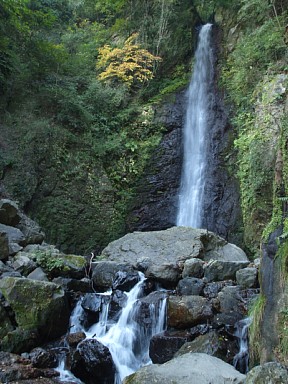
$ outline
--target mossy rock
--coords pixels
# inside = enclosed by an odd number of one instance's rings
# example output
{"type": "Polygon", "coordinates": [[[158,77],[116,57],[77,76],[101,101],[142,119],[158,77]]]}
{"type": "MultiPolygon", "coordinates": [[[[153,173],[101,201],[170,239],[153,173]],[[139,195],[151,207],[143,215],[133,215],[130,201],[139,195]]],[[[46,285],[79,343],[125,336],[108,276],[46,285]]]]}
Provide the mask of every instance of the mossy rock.
{"type": "Polygon", "coordinates": [[[59,286],[53,283],[13,277],[4,277],[0,282],[0,291],[13,310],[18,329],[25,331],[35,331],[39,332],[40,339],[38,342],[58,337],[66,332],[69,321],[70,312],[67,300],[63,289],[59,286]]]}

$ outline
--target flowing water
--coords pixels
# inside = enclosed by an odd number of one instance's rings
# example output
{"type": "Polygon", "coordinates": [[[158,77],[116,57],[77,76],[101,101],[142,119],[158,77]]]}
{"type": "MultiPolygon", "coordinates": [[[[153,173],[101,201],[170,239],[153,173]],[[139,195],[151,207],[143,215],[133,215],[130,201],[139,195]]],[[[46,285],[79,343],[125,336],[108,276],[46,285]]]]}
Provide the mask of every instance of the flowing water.
{"type": "MultiPolygon", "coordinates": [[[[70,323],[70,332],[83,331],[88,338],[95,338],[104,345],[108,347],[112,356],[117,371],[115,377],[115,384],[121,384],[122,380],[128,375],[132,374],[142,366],[152,363],[149,357],[149,344],[152,336],[163,331],[165,326],[166,314],[166,299],[164,298],[160,301],[159,305],[153,303],[149,304],[148,323],[142,322],[141,311],[141,303],[139,299],[142,295],[144,279],[144,274],[140,273],[140,281],[132,288],[130,292],[126,292],[127,299],[126,306],[120,311],[117,322],[113,322],[109,317],[109,308],[111,295],[111,291],[103,294],[108,297],[108,300],[102,300],[101,312],[97,323],[93,325],[87,330],[80,324],[84,317],[84,311],[81,305],[81,299],[77,304],[71,316],[70,323]]],[[[62,360],[58,368],[62,381],[68,381],[72,379],[69,372],[64,370],[64,363],[62,360]]]]}
{"type": "Polygon", "coordinates": [[[206,24],[201,29],[199,36],[198,46],[195,55],[195,64],[188,92],[188,104],[184,129],[184,156],[179,201],[179,207],[177,221],[177,226],[187,226],[199,228],[202,224],[202,207],[205,184],[206,152],[207,136],[207,125],[211,93],[211,86],[213,78],[213,58],[211,44],[211,36],[212,24],[206,24]]]}
{"type": "Polygon", "coordinates": [[[236,331],[234,335],[238,338],[239,342],[239,351],[235,356],[233,360],[233,363],[234,367],[242,373],[246,374],[248,372],[249,364],[249,356],[248,333],[248,329],[251,324],[252,320],[250,317],[244,319],[239,321],[236,325],[236,331]]]}

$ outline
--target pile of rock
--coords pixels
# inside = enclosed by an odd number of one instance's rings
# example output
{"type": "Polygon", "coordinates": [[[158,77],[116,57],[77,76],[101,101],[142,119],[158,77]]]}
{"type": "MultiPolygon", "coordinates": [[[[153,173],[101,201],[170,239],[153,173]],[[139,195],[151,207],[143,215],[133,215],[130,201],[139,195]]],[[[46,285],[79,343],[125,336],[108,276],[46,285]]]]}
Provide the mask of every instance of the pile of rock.
{"type": "Polygon", "coordinates": [[[63,335],[67,330],[71,308],[67,293],[67,286],[75,285],[87,290],[91,290],[89,278],[85,280],[85,273],[86,259],[81,256],[63,254],[53,246],[44,243],[44,235],[39,226],[19,210],[15,202],[3,198],[0,202],[0,342],[0,350],[18,353],[28,351],[42,343],[63,335]]]}
{"type": "MultiPolygon", "coordinates": [[[[180,227],[154,232],[135,232],[111,243],[103,251],[99,261],[87,260],[84,256],[66,255],[44,241],[44,235],[38,225],[21,212],[13,201],[2,198],[0,205],[0,343],[1,357],[0,378],[2,382],[14,382],[51,384],[57,382],[57,373],[54,369],[58,363],[51,343],[43,350],[43,345],[66,334],[69,320],[75,297],[85,295],[82,304],[89,325],[98,318],[101,305],[97,305],[97,295],[95,291],[102,292],[112,287],[113,295],[110,310],[116,313],[125,303],[125,292],[131,289],[139,280],[138,271],[144,272],[146,279],[145,290],[146,296],[140,300],[139,321],[149,324],[149,305],[167,297],[167,331],[153,337],[150,344],[150,356],[154,364],[144,368],[127,379],[127,383],[144,383],[150,381],[184,383],[183,378],[198,374],[190,367],[206,362],[207,380],[227,377],[223,382],[229,382],[232,376],[235,383],[242,383],[245,377],[230,366],[238,347],[234,334],[236,323],[247,315],[247,302],[258,290],[258,278],[257,265],[251,264],[242,250],[210,232],[204,230],[180,227]],[[26,352],[22,357],[14,354],[26,352]]],[[[88,340],[82,332],[69,335],[66,340],[72,350],[71,369],[87,383],[99,378],[95,364],[90,364],[83,370],[87,360],[87,354],[103,366],[102,354],[109,367],[113,367],[109,353],[93,339],[88,340]]],[[[102,382],[113,383],[113,369],[107,368],[111,373],[102,382]]]]}

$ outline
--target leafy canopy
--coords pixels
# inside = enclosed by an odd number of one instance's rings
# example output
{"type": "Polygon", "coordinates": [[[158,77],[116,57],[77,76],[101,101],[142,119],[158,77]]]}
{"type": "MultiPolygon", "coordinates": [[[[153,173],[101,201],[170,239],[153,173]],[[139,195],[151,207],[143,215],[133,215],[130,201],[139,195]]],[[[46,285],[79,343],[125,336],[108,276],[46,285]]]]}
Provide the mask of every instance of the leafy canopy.
{"type": "Polygon", "coordinates": [[[104,69],[98,76],[99,80],[108,81],[113,80],[117,80],[125,84],[130,88],[133,84],[142,83],[153,78],[153,64],[156,62],[161,60],[161,58],[152,54],[135,43],[138,34],[136,33],[130,36],[125,42],[122,48],[113,48],[109,45],[105,45],[104,47],[99,49],[99,59],[96,66],[99,69],[104,69]]]}

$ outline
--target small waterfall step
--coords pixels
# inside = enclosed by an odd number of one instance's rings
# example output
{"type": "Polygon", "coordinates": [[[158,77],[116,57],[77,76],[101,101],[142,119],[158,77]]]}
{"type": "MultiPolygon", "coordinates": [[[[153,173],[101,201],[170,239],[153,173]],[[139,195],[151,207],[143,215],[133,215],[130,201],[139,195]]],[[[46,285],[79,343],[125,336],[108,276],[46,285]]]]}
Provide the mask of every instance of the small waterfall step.
{"type": "MultiPolygon", "coordinates": [[[[156,334],[165,330],[166,322],[166,293],[154,295],[156,299],[153,303],[143,297],[143,291],[145,280],[143,273],[139,272],[139,282],[128,292],[124,292],[127,297],[126,305],[120,311],[115,320],[109,318],[110,303],[112,295],[112,291],[95,295],[103,297],[99,319],[98,321],[87,329],[84,326],[85,312],[82,306],[82,299],[79,300],[74,309],[71,316],[69,329],[71,333],[78,332],[84,332],[87,338],[96,340],[108,347],[115,365],[116,371],[114,384],[121,384],[124,378],[137,370],[143,366],[151,363],[149,355],[149,346],[151,338],[156,334]]],[[[82,382],[77,379],[68,371],[64,369],[65,363],[62,358],[57,369],[60,373],[60,377],[61,381],[80,383],[82,382]]],[[[149,294],[153,297],[153,293],[149,294]]]]}

